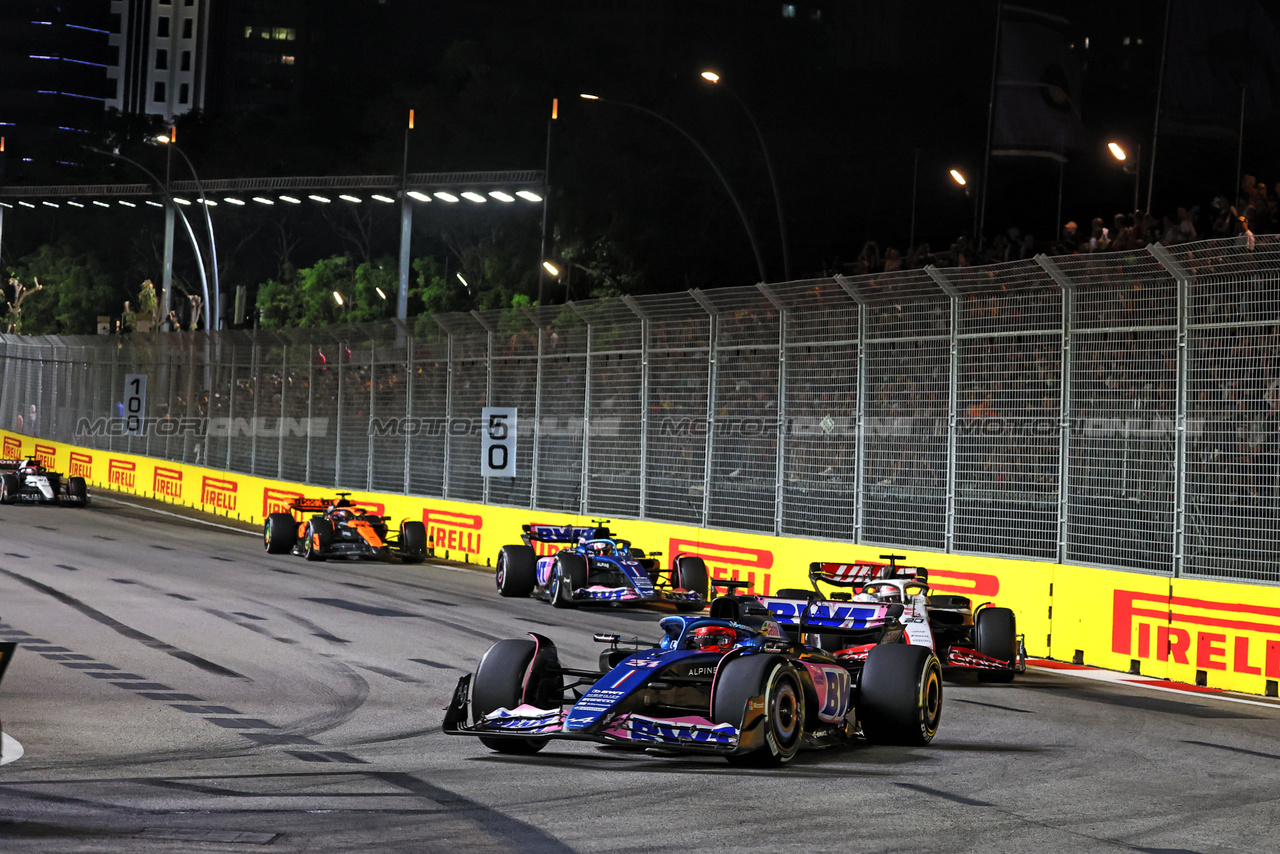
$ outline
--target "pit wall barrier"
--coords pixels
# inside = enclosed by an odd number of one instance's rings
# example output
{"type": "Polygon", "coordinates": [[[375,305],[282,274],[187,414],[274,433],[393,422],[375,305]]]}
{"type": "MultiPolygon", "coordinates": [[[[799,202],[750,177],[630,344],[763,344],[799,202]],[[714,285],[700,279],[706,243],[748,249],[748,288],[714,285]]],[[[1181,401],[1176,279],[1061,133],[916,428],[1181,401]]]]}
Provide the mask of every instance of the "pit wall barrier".
{"type": "MultiPolygon", "coordinates": [[[[766,595],[785,587],[808,587],[807,567],[811,561],[879,562],[880,555],[892,552],[905,556],[903,564],[927,567],[932,591],[970,596],[974,603],[990,602],[1013,610],[1030,655],[1179,682],[1274,697],[1280,680],[1280,587],[1176,578],[1098,568],[735,532],[641,520],[613,519],[610,527],[645,551],[661,551],[667,563],[675,553],[700,555],[714,577],[747,580],[753,592],[766,595]]],[[[35,456],[47,467],[68,476],[82,476],[92,487],[141,496],[259,525],[270,512],[285,512],[293,498],[333,495],[332,490],[120,453],[96,450],[0,431],[0,458],[35,456]]],[[[592,520],[573,514],[479,505],[423,497],[352,491],[351,501],[395,520],[421,519],[437,557],[491,566],[503,544],[518,543],[522,523],[587,524],[592,520]]]]}

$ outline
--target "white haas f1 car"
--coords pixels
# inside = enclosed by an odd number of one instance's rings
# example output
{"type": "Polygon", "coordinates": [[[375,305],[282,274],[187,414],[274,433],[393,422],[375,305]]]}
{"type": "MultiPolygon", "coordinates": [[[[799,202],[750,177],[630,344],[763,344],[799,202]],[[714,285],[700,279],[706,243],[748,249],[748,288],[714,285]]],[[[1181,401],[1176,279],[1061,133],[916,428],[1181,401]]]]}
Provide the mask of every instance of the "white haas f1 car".
{"type": "Polygon", "coordinates": [[[554,607],[574,607],[580,604],[625,605],[648,603],[666,603],[683,612],[702,611],[708,603],[709,575],[703,559],[690,555],[677,555],[670,569],[663,569],[657,557],[662,552],[645,552],[618,538],[606,527],[607,521],[598,521],[591,526],[523,525],[523,545],[506,545],[500,551],[494,577],[498,591],[503,597],[526,597],[532,594],[551,602],[554,607]],[[534,544],[564,545],[552,555],[537,556],[534,544]]]}
{"type": "Polygon", "coordinates": [[[930,594],[927,568],[898,566],[899,555],[881,555],[888,565],[868,563],[811,563],[809,575],[814,589],[783,589],[763,600],[785,630],[795,633],[803,616],[806,631],[819,634],[818,644],[841,658],[861,658],[881,640],[882,627],[870,626],[860,635],[824,635],[824,628],[849,629],[858,620],[859,606],[868,603],[888,604],[899,615],[906,643],[932,648],[950,674],[972,671],[980,682],[1008,682],[1027,668],[1024,636],[1017,633],[1014,612],[983,602],[974,607],[965,596],[930,594]],[[819,584],[851,590],[824,594],[819,584]]]}
{"type": "Polygon", "coordinates": [[[46,469],[38,460],[28,459],[0,459],[0,504],[29,503],[52,504],[71,506],[87,506],[91,500],[84,478],[76,476],[64,479],[62,474],[46,469]]]}

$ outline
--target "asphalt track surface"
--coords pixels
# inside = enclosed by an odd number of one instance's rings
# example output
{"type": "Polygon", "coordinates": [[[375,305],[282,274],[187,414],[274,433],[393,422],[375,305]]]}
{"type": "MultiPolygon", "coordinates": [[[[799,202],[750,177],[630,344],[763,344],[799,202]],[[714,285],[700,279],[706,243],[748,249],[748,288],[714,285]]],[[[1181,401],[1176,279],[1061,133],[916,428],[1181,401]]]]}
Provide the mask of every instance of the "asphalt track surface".
{"type": "Polygon", "coordinates": [[[1216,852],[1272,849],[1280,817],[1280,707],[1084,680],[1061,672],[1033,670],[1010,686],[947,682],[941,732],[925,749],[868,747],[808,752],[780,771],[739,770],[716,758],[675,758],[607,751],[583,743],[555,742],[535,757],[499,757],[472,739],[441,734],[442,711],[460,674],[472,669],[491,642],[533,630],[551,636],[569,665],[591,666],[598,652],[590,634],[603,630],[657,639],[655,612],[559,611],[542,602],[501,600],[488,573],[453,567],[335,562],[312,564],[290,556],[267,556],[256,537],[102,500],[88,510],[0,507],[0,639],[21,642],[0,692],[0,718],[26,755],[0,768],[0,850],[7,852],[567,852],[744,851],[1216,852]]]}

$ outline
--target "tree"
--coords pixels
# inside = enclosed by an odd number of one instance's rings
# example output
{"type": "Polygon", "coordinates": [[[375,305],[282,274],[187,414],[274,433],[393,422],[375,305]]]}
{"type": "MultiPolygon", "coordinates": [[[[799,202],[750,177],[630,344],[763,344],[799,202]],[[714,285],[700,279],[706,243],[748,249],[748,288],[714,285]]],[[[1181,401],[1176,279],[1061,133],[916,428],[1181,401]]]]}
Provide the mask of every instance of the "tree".
{"type": "Polygon", "coordinates": [[[119,305],[116,279],[105,270],[95,253],[77,253],[62,243],[42,245],[36,252],[19,260],[13,275],[17,279],[42,282],[47,296],[23,306],[22,331],[26,334],[93,334],[96,330],[97,316],[114,315],[119,305]]]}
{"type": "Polygon", "coordinates": [[[14,299],[7,303],[7,313],[4,321],[7,333],[22,334],[22,309],[24,301],[32,294],[43,290],[43,286],[35,279],[35,288],[29,288],[17,278],[11,278],[8,284],[14,288],[14,299]]]}

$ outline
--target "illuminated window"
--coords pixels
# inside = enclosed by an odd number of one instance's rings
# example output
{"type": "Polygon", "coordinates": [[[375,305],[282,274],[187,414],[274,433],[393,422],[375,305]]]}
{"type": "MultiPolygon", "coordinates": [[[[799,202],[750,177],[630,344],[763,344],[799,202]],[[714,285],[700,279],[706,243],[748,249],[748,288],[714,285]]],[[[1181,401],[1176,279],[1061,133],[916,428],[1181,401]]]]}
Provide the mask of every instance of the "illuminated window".
{"type": "Polygon", "coordinates": [[[247,39],[252,38],[253,34],[253,26],[246,26],[244,29],[244,37],[247,39]]]}
{"type": "Polygon", "coordinates": [[[787,18],[795,18],[797,10],[795,4],[782,4],[782,17],[787,18]]]}
{"type": "Polygon", "coordinates": [[[167,38],[170,34],[170,18],[167,16],[162,16],[157,19],[157,37],[162,38],[167,38]]]}
{"type": "Polygon", "coordinates": [[[281,65],[292,66],[295,64],[295,57],[290,55],[283,55],[280,59],[281,65]]]}
{"type": "Polygon", "coordinates": [[[272,29],[272,38],[275,40],[284,40],[291,41],[295,40],[295,31],[293,28],[277,27],[272,29]]]}

